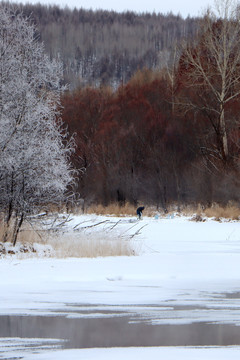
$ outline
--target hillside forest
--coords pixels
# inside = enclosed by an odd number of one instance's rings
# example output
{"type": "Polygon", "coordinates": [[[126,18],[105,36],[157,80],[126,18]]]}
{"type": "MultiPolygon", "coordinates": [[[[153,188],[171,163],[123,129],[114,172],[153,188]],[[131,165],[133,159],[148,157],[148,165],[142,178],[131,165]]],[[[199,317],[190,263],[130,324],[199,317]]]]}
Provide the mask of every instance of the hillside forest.
{"type": "Polygon", "coordinates": [[[62,95],[62,120],[68,126],[69,136],[75,137],[76,147],[72,160],[78,171],[76,182],[76,193],[88,203],[100,203],[107,206],[111,202],[139,204],[152,204],[166,211],[174,203],[179,209],[185,204],[200,204],[210,206],[214,203],[227,204],[231,202],[239,204],[239,166],[240,144],[239,138],[240,122],[239,116],[240,98],[240,18],[239,9],[230,6],[228,1],[220,1],[225,7],[219,7],[222,14],[212,9],[200,19],[183,19],[179,16],[156,14],[117,13],[104,11],[91,11],[35,5],[20,6],[24,13],[31,14],[38,27],[40,36],[51,58],[62,58],[64,65],[64,81],[69,83],[69,90],[62,95]]]}
{"type": "Polygon", "coordinates": [[[137,14],[133,12],[118,13],[101,10],[96,11],[80,9],[61,8],[57,6],[45,6],[40,4],[36,5],[17,5],[27,17],[31,18],[39,32],[39,40],[44,42],[46,51],[52,58],[60,58],[64,65],[64,79],[71,89],[87,85],[96,86],[109,85],[116,89],[121,83],[126,83],[137,70],[145,68],[154,69],[162,68],[171,62],[172,47],[183,38],[194,36],[198,19],[194,18],[183,19],[181,16],[157,14],[137,14]]]}

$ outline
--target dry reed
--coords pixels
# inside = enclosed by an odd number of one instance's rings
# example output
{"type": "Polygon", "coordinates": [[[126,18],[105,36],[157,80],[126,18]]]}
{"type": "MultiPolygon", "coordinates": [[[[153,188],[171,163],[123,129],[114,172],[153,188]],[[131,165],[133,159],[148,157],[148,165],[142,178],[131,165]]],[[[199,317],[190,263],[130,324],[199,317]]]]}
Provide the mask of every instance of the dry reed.
{"type": "Polygon", "coordinates": [[[129,256],[136,255],[137,253],[133,246],[133,242],[128,239],[124,239],[116,237],[112,237],[99,233],[92,234],[78,234],[66,235],[55,238],[52,237],[48,242],[49,246],[50,244],[55,251],[56,257],[60,258],[73,257],[82,257],[93,258],[97,257],[120,256],[129,256]]]}
{"type": "Polygon", "coordinates": [[[217,205],[219,204],[214,204],[214,205],[210,207],[205,209],[203,212],[207,217],[212,217],[216,219],[217,220],[224,219],[239,220],[240,218],[240,208],[235,205],[230,204],[224,207],[217,205]]]}
{"type": "Polygon", "coordinates": [[[127,202],[124,206],[120,206],[120,205],[116,203],[112,203],[107,206],[104,206],[100,204],[91,204],[93,205],[87,207],[86,212],[86,213],[90,214],[103,215],[112,215],[121,217],[122,216],[132,216],[136,214],[136,208],[132,205],[128,203],[127,202]]]}
{"type": "MultiPolygon", "coordinates": [[[[133,205],[127,202],[125,205],[121,206],[117,203],[112,203],[107,206],[104,206],[100,204],[91,204],[93,205],[87,207],[86,209],[86,213],[89,214],[104,215],[108,215],[120,217],[129,216],[136,216],[136,212],[137,208],[133,205]]],[[[145,206],[145,208],[143,212],[144,217],[145,216],[151,216],[155,215],[157,211],[154,207],[150,206],[145,206]]],[[[143,206],[145,205],[140,204],[139,206],[143,206]]]]}
{"type": "MultiPolygon", "coordinates": [[[[123,238],[113,233],[110,235],[101,230],[91,232],[71,233],[73,234],[66,233],[64,234],[60,232],[57,234],[45,231],[35,230],[31,227],[23,228],[20,232],[16,247],[12,247],[8,242],[4,244],[0,242],[0,255],[10,254],[11,255],[17,254],[19,258],[43,256],[60,258],[75,257],[79,258],[84,257],[93,258],[97,257],[118,256],[130,256],[138,254],[136,248],[133,246],[134,242],[125,237],[123,238]]],[[[3,235],[4,231],[3,226],[0,226],[0,234],[3,235]]]]}

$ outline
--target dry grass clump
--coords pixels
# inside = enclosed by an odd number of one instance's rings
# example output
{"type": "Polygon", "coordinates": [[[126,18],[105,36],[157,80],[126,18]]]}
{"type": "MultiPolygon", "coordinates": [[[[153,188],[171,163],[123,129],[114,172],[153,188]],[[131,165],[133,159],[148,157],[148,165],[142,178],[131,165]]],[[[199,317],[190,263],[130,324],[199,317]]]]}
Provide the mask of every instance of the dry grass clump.
{"type": "Polygon", "coordinates": [[[127,203],[123,206],[121,206],[117,203],[112,203],[107,206],[104,206],[100,204],[93,204],[86,209],[86,213],[90,214],[103,215],[112,215],[120,217],[123,216],[131,216],[136,215],[136,208],[132,205],[129,203],[127,203]]]}
{"type": "Polygon", "coordinates": [[[203,212],[207,217],[213,217],[217,220],[220,220],[221,218],[235,220],[239,220],[240,218],[240,211],[239,207],[230,204],[224,207],[217,204],[214,204],[214,205],[210,207],[205,209],[203,212]]]}
{"type": "Polygon", "coordinates": [[[220,219],[239,220],[240,218],[240,208],[236,205],[231,204],[231,203],[226,206],[222,206],[216,203],[211,206],[206,208],[205,209],[202,205],[190,206],[189,206],[185,208],[184,207],[183,214],[189,216],[193,215],[192,221],[204,221],[204,217],[212,218],[218,221],[222,220],[220,219]]]}
{"type": "Polygon", "coordinates": [[[56,238],[51,238],[48,242],[49,245],[51,245],[55,252],[55,256],[59,258],[76,257],[80,258],[81,257],[94,258],[98,257],[119,256],[131,256],[136,255],[136,251],[133,247],[131,241],[127,239],[117,238],[112,238],[100,233],[100,234],[94,233],[96,234],[78,234],[66,235],[56,238]]]}
{"type": "Polygon", "coordinates": [[[21,230],[20,229],[17,242],[24,243],[32,244],[35,243],[46,243],[48,236],[47,232],[41,232],[40,230],[36,230],[31,228],[25,228],[21,230]]]}
{"type": "MultiPolygon", "coordinates": [[[[119,217],[128,216],[136,216],[136,213],[137,207],[127,202],[125,205],[121,206],[117,203],[112,203],[108,206],[104,206],[100,204],[93,204],[86,209],[86,213],[90,214],[103,215],[110,215],[119,217]]],[[[145,208],[143,212],[143,216],[154,216],[156,213],[156,207],[146,206],[143,204],[138,205],[141,206],[145,206],[145,208]]]]}
{"type": "Polygon", "coordinates": [[[39,232],[30,227],[25,225],[19,233],[17,242],[15,246],[14,246],[9,238],[6,242],[1,242],[5,233],[5,228],[3,224],[4,223],[0,223],[0,257],[16,255],[20,259],[35,257],[50,257],[54,256],[54,251],[51,246],[47,242],[47,237],[48,235],[46,231],[40,236],[39,232]]]}
{"type": "MultiPolygon", "coordinates": [[[[143,217],[147,216],[148,217],[154,217],[155,215],[160,213],[160,211],[157,211],[156,207],[154,206],[145,206],[145,208],[143,212],[143,217]]],[[[164,214],[164,212],[161,213],[164,214]]],[[[135,212],[136,214],[136,209],[135,212]]]]}
{"type": "MultiPolygon", "coordinates": [[[[38,242],[41,237],[42,237],[39,233],[34,230],[29,226],[25,225],[19,232],[17,242],[24,243],[29,243],[38,242]]],[[[5,234],[6,228],[2,221],[0,224],[0,241],[2,240],[5,234]]],[[[12,224],[11,223],[8,229],[9,235],[7,238],[7,242],[10,242],[11,240],[11,230],[12,230],[14,225],[12,224]]]]}
{"type": "Polygon", "coordinates": [[[200,216],[203,215],[203,209],[202,205],[198,204],[196,205],[192,204],[190,205],[186,205],[181,209],[181,213],[186,216],[191,216],[195,215],[195,214],[200,216]]]}
{"type": "MultiPolygon", "coordinates": [[[[55,257],[59,258],[76,257],[78,258],[83,257],[93,258],[97,257],[118,256],[130,256],[137,255],[137,251],[133,246],[133,241],[126,237],[122,238],[114,234],[107,234],[104,230],[94,231],[90,233],[85,232],[68,234],[61,233],[55,234],[45,231],[35,230],[29,226],[20,231],[18,240],[16,245],[14,248],[9,242],[3,243],[0,242],[0,256],[15,255],[19,258],[34,257],[55,257]]],[[[0,223],[0,236],[4,234],[4,227],[0,223]]]]}
{"type": "Polygon", "coordinates": [[[212,218],[218,221],[222,219],[236,220],[240,220],[240,209],[237,205],[230,203],[226,206],[222,206],[216,203],[211,206],[206,208],[202,205],[200,204],[192,205],[188,205],[184,207],[181,211],[181,215],[182,214],[186,216],[192,216],[192,221],[198,221],[196,222],[205,221],[207,217],[208,218],[212,218]]]}

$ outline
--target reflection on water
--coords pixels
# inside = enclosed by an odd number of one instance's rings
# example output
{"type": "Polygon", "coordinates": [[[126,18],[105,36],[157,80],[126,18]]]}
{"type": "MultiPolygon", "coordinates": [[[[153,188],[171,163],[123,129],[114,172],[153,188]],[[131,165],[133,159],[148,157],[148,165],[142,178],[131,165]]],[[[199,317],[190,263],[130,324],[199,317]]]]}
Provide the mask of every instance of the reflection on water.
{"type": "Polygon", "coordinates": [[[197,323],[181,325],[150,325],[142,322],[134,323],[129,323],[130,318],[126,316],[121,317],[99,318],[95,319],[73,318],[67,318],[59,316],[54,317],[38,316],[0,316],[0,337],[17,338],[33,338],[64,339],[68,340],[62,344],[67,348],[114,347],[145,346],[183,346],[187,345],[192,346],[216,345],[220,346],[233,345],[240,345],[240,327],[223,324],[217,324],[197,323]]]}

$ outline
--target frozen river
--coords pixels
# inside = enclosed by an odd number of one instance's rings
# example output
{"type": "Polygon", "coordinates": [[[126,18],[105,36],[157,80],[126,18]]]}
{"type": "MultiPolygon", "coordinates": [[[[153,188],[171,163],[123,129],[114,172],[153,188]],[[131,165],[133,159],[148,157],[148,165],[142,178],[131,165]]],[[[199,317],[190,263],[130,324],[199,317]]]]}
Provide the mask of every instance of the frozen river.
{"type": "MultiPolygon", "coordinates": [[[[21,260],[17,258],[2,259],[0,263],[0,341],[0,359],[22,358],[28,360],[46,359],[100,359],[120,358],[157,359],[161,356],[170,359],[224,359],[239,359],[240,351],[240,296],[239,292],[240,276],[240,223],[208,221],[201,223],[190,222],[188,218],[177,218],[171,219],[144,219],[138,226],[144,226],[138,239],[141,249],[139,256],[125,257],[113,257],[90,259],[85,258],[47,259],[38,258],[21,260]]],[[[122,233],[128,231],[127,223],[121,229],[122,233]]]]}

